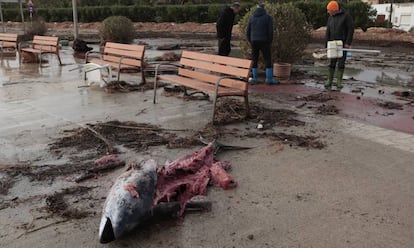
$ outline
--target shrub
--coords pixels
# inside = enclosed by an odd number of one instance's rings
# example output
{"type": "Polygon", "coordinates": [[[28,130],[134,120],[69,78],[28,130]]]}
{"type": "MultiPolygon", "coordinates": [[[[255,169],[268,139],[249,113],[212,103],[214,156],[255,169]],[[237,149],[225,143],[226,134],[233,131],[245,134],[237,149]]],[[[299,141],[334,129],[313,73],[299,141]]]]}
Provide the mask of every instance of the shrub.
{"type": "Polygon", "coordinates": [[[28,27],[27,32],[27,34],[31,36],[34,35],[44,35],[47,31],[48,29],[46,24],[43,18],[38,16],[37,17],[33,19],[33,20],[28,27]]]}
{"type": "MultiPolygon", "coordinates": [[[[272,57],[274,62],[282,62],[293,63],[302,57],[304,50],[309,42],[311,37],[311,26],[306,22],[306,18],[302,11],[289,3],[280,4],[278,3],[274,4],[266,3],[266,9],[268,13],[273,19],[273,24],[274,33],[272,47],[272,57]]],[[[246,35],[246,31],[248,20],[257,7],[253,7],[248,12],[240,21],[239,24],[242,33],[246,35]]],[[[241,42],[241,46],[242,52],[246,55],[250,55],[250,48],[246,36],[243,35],[244,38],[241,42]]]]}
{"type": "Polygon", "coordinates": [[[133,24],[131,20],[123,16],[112,16],[107,18],[103,21],[99,32],[102,42],[110,41],[114,42],[123,43],[131,43],[135,35],[133,24]]]}

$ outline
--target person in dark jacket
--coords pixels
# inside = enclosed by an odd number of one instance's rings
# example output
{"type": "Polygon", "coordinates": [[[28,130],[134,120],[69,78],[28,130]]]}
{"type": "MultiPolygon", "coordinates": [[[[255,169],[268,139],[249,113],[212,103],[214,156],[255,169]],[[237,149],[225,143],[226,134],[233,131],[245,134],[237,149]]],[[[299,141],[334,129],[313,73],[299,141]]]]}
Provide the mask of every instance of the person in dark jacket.
{"type": "Polygon", "coordinates": [[[257,72],[259,53],[261,52],[264,58],[266,67],[266,77],[265,84],[276,84],[279,82],[273,79],[273,72],[271,52],[271,46],[273,39],[273,21],[271,16],[267,14],[263,4],[260,4],[253,14],[249,19],[246,33],[248,42],[251,44],[253,65],[252,66],[252,76],[249,81],[251,83],[256,84],[257,80],[258,70],[257,72]]]}
{"type": "Polygon", "coordinates": [[[226,7],[222,9],[219,19],[217,21],[216,26],[218,42],[218,55],[227,56],[230,54],[231,49],[231,45],[230,43],[232,35],[232,31],[234,23],[235,15],[239,12],[241,8],[239,3],[235,2],[230,6],[226,6],[226,7]]]}
{"type": "MultiPolygon", "coordinates": [[[[328,41],[341,40],[343,43],[344,48],[350,48],[353,38],[354,28],[353,19],[344,9],[339,7],[339,4],[335,1],[330,1],[327,6],[327,10],[329,17],[327,22],[326,37],[326,44],[328,41]]],[[[336,65],[338,63],[337,82],[336,86],[339,91],[343,88],[342,81],[343,76],[345,67],[345,62],[347,55],[345,50],[342,58],[338,58],[330,59],[329,63],[328,78],[327,82],[325,84],[325,88],[329,90],[331,89],[335,71],[336,65]]]]}

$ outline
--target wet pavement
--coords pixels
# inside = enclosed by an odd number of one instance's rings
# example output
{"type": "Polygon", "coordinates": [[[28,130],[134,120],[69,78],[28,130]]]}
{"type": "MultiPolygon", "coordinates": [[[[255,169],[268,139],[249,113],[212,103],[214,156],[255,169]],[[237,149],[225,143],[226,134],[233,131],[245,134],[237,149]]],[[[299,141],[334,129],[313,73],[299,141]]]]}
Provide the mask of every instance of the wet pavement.
{"type": "MultiPolygon", "coordinates": [[[[223,153],[220,157],[235,164],[232,173],[239,183],[238,189],[223,192],[212,189],[209,193],[214,201],[213,212],[189,215],[178,224],[157,225],[149,230],[139,231],[107,247],[143,246],[150,247],[264,247],[281,246],[304,247],[412,247],[414,219],[412,215],[413,195],[413,175],[412,164],[414,153],[413,104],[390,93],[397,90],[409,90],[409,87],[367,83],[346,79],[344,92],[324,92],[322,88],[324,77],[323,73],[312,78],[293,79],[298,83],[274,86],[258,85],[249,87],[252,105],[261,105],[271,108],[280,108],[295,112],[302,125],[287,127],[277,123],[271,128],[287,134],[281,139],[270,139],[273,130],[260,131],[257,127],[260,120],[241,122],[222,127],[224,142],[255,148],[248,150],[223,153]],[[287,143],[289,135],[319,136],[326,146],[322,149],[298,148],[287,143]],[[336,106],[340,111],[337,115],[327,116],[314,113],[321,104],[336,106]],[[378,101],[383,102],[390,101],[402,104],[403,109],[386,109],[378,105],[378,101]],[[322,102],[311,100],[309,95],[321,94],[330,95],[322,102]],[[352,92],[357,87],[362,87],[361,92],[352,92]],[[248,132],[251,136],[241,136],[242,132],[248,132]]],[[[68,151],[78,160],[73,160],[62,150],[55,154],[50,151],[48,144],[75,128],[84,127],[88,123],[104,122],[115,120],[154,124],[166,129],[198,130],[210,121],[212,103],[204,100],[189,100],[159,91],[157,104],[152,104],[152,91],[108,94],[97,84],[85,88],[78,68],[83,61],[74,57],[70,48],[62,49],[63,66],[59,67],[54,56],[45,56],[49,62],[40,67],[36,64],[18,64],[17,59],[4,61],[0,73],[0,169],[16,166],[38,167],[79,165],[85,158],[87,151],[68,151]]],[[[123,169],[85,181],[80,185],[93,187],[90,194],[79,193],[67,196],[71,205],[88,210],[89,216],[79,220],[63,220],[49,215],[44,210],[46,196],[62,189],[79,185],[68,181],[65,176],[41,182],[20,176],[8,193],[0,197],[0,224],[5,227],[0,231],[0,247],[103,247],[98,243],[97,236],[101,207],[112,182],[123,169]],[[12,207],[3,204],[12,202],[12,207]]],[[[155,147],[138,154],[123,147],[121,156],[128,159],[156,158],[160,164],[192,149],[167,149],[163,147],[155,147]]],[[[122,74],[121,78],[136,84],[136,75],[122,74]]],[[[148,54],[159,57],[160,51],[149,49],[148,54]]],[[[0,179],[4,179],[2,169],[0,179]]]]}

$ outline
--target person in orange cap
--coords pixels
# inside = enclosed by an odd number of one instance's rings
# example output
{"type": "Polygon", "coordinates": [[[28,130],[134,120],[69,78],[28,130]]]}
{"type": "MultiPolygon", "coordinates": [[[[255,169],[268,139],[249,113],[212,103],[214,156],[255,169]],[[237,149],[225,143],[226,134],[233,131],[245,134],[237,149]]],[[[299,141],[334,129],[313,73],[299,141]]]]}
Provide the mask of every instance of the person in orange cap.
{"type": "MultiPolygon", "coordinates": [[[[329,17],[327,22],[326,37],[326,42],[336,40],[342,40],[345,48],[350,48],[353,38],[354,28],[353,19],[344,9],[339,6],[338,2],[334,1],[330,1],[327,5],[327,10],[329,17]]],[[[330,59],[329,65],[328,78],[327,82],[325,84],[325,89],[331,89],[335,71],[336,65],[337,63],[338,65],[337,82],[336,86],[339,91],[343,88],[342,81],[343,76],[345,67],[346,53],[345,51],[342,58],[338,58],[330,59]]]]}

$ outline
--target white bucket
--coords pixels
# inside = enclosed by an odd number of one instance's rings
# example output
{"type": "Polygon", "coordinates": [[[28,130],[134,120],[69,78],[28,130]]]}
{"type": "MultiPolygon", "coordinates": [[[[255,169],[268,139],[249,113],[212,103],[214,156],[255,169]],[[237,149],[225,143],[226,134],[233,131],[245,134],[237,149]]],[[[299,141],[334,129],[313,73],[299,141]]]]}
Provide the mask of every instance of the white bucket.
{"type": "Polygon", "coordinates": [[[337,40],[333,41],[328,41],[327,46],[327,57],[328,59],[335,58],[342,58],[343,56],[343,42],[340,40],[337,40]]]}

